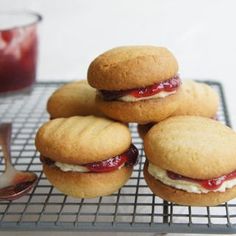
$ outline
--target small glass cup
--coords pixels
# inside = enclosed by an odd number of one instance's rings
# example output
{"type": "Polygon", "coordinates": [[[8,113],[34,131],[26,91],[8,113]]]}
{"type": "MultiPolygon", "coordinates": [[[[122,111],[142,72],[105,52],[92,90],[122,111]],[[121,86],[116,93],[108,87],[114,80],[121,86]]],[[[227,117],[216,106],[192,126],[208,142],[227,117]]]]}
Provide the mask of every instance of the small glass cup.
{"type": "Polygon", "coordinates": [[[40,15],[36,13],[28,11],[13,11],[11,12],[0,12],[0,93],[3,93],[28,89],[32,87],[36,79],[36,73],[38,52],[38,48],[37,25],[43,19],[40,15]]]}

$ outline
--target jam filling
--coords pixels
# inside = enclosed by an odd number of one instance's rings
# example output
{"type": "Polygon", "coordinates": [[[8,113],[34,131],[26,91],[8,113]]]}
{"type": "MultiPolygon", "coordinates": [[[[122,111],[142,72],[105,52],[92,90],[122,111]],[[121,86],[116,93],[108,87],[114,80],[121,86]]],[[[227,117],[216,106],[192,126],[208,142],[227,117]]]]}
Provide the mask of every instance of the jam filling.
{"type": "Polygon", "coordinates": [[[136,98],[139,98],[152,96],[159,93],[163,91],[168,92],[172,92],[174,91],[180,86],[181,82],[181,81],[178,75],[175,76],[167,80],[148,86],[144,88],[139,88],[126,90],[112,91],[104,90],[100,90],[100,94],[101,93],[104,100],[108,101],[115,100],[121,97],[128,95],[132,96],[136,98]]]}
{"type": "Polygon", "coordinates": [[[187,177],[174,173],[170,171],[167,171],[167,175],[170,179],[177,180],[182,180],[196,183],[200,185],[202,187],[208,190],[212,191],[218,189],[225,181],[235,179],[236,177],[236,171],[234,171],[226,175],[221,176],[217,178],[205,180],[200,180],[187,177]]]}
{"type": "Polygon", "coordinates": [[[127,166],[132,166],[136,164],[137,162],[138,153],[138,149],[132,144],[128,150],[122,154],[106,160],[97,162],[91,163],[84,165],[86,167],[92,172],[107,172],[112,171],[117,169],[124,164],[127,166]]]}
{"type": "MultiPolygon", "coordinates": [[[[138,150],[132,143],[131,145],[127,151],[121,154],[103,161],[93,162],[95,163],[89,163],[81,166],[85,167],[91,172],[108,172],[113,171],[117,169],[123,165],[130,166],[137,164],[138,160],[138,150]]],[[[48,165],[54,165],[55,161],[52,160],[48,158],[41,156],[40,158],[41,162],[42,162],[48,165]]]]}

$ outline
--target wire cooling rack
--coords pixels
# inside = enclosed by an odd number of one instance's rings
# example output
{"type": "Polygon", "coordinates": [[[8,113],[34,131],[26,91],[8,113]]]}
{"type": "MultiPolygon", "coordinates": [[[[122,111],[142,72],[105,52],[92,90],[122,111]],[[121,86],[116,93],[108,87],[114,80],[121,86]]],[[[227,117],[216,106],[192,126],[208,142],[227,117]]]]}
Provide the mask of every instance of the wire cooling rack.
{"type": "MultiPolygon", "coordinates": [[[[142,172],[145,156],[142,145],[142,142],[137,133],[135,124],[130,125],[134,144],[138,147],[140,151],[141,161],[135,168],[131,179],[117,192],[109,196],[90,199],[77,199],[66,196],[55,189],[47,180],[42,172],[42,168],[39,159],[39,153],[36,152],[34,145],[34,137],[39,126],[49,118],[45,110],[46,102],[51,93],[63,83],[40,83],[36,84],[32,92],[27,94],[16,95],[0,98],[0,122],[13,122],[12,158],[13,163],[17,169],[34,171],[39,177],[38,183],[30,193],[15,201],[0,201],[0,230],[60,230],[83,231],[122,231],[166,233],[170,232],[181,233],[236,233],[236,200],[214,207],[190,207],[173,204],[165,201],[153,195],[145,183],[142,172]]],[[[230,126],[229,118],[221,84],[217,82],[204,81],[217,91],[221,99],[218,114],[218,120],[230,126]]],[[[0,172],[4,171],[3,163],[0,166],[0,172]]]]}

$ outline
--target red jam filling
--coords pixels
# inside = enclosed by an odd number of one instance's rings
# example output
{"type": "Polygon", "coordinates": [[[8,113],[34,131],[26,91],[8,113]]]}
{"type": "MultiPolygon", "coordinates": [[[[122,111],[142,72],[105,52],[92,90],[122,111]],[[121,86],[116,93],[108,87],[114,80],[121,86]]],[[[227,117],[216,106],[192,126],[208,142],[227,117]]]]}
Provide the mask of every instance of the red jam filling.
{"type": "Polygon", "coordinates": [[[101,90],[100,91],[103,97],[103,99],[108,101],[117,99],[123,96],[129,95],[134,97],[137,98],[147,97],[152,96],[163,91],[168,92],[172,92],[176,90],[180,85],[181,83],[180,79],[177,75],[172,78],[165,81],[148,86],[144,88],[141,88],[126,90],[115,91],[101,90]]]}
{"type": "Polygon", "coordinates": [[[92,172],[108,172],[113,171],[117,169],[124,164],[127,166],[132,166],[136,164],[137,163],[138,155],[138,149],[132,144],[128,150],[122,154],[106,160],[97,162],[91,163],[84,165],[87,168],[92,172]]]}
{"type": "MultiPolygon", "coordinates": [[[[102,161],[91,163],[83,165],[84,167],[88,168],[90,172],[106,172],[113,171],[117,169],[123,165],[130,166],[134,166],[138,161],[138,150],[132,143],[131,145],[127,151],[119,155],[109,159],[102,161]]],[[[52,166],[54,165],[55,161],[54,161],[49,158],[45,157],[41,155],[40,158],[41,162],[47,165],[52,166]]]]}
{"type": "Polygon", "coordinates": [[[234,171],[226,175],[221,176],[217,178],[205,180],[202,180],[194,179],[177,174],[170,171],[167,171],[167,173],[168,177],[174,180],[182,180],[192,182],[194,182],[200,185],[204,188],[208,190],[215,190],[219,188],[224,182],[224,181],[231,180],[236,178],[236,171],[234,171]]]}
{"type": "Polygon", "coordinates": [[[155,84],[144,88],[135,89],[130,91],[129,95],[131,95],[137,98],[152,96],[158,93],[163,91],[168,92],[172,92],[176,90],[179,86],[180,84],[180,80],[178,76],[176,76],[168,80],[158,83],[155,84]]]}

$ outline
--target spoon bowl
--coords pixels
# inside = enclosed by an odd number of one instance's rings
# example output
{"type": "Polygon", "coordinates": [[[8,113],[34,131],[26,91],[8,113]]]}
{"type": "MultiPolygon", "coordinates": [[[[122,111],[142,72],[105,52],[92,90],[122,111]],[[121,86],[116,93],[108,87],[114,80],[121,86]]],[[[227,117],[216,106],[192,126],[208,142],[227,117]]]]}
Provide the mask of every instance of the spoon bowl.
{"type": "Polygon", "coordinates": [[[20,171],[15,169],[11,162],[10,148],[12,127],[11,123],[3,123],[1,124],[0,125],[0,144],[2,148],[4,158],[5,162],[5,171],[0,177],[0,200],[14,200],[24,195],[29,192],[36,183],[38,179],[37,175],[35,173],[27,171],[20,171]]]}

